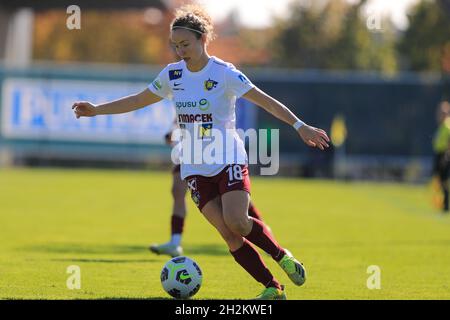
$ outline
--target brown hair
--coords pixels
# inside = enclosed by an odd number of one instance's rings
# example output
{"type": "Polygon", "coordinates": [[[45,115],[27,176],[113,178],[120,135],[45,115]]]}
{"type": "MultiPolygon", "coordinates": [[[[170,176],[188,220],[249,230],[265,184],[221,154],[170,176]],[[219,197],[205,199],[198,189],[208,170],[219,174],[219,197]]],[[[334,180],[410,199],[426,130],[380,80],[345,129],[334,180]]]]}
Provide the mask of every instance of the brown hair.
{"type": "Polygon", "coordinates": [[[176,29],[176,27],[186,28],[187,30],[191,29],[195,34],[198,40],[202,34],[206,34],[206,42],[207,44],[215,38],[214,29],[211,17],[209,15],[201,6],[193,4],[188,4],[190,5],[185,5],[179,8],[175,11],[175,17],[170,26],[171,30],[176,29]]]}

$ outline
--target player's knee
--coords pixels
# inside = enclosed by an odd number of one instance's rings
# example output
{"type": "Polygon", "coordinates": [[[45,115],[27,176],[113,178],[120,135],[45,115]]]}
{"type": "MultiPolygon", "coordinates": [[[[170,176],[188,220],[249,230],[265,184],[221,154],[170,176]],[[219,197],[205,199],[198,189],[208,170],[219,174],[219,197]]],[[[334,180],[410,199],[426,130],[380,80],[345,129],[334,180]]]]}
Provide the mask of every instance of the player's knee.
{"type": "Polygon", "coordinates": [[[250,222],[250,221],[246,215],[226,215],[224,220],[227,225],[227,227],[235,233],[241,235],[245,235],[249,233],[249,228],[251,227],[250,222]]]}

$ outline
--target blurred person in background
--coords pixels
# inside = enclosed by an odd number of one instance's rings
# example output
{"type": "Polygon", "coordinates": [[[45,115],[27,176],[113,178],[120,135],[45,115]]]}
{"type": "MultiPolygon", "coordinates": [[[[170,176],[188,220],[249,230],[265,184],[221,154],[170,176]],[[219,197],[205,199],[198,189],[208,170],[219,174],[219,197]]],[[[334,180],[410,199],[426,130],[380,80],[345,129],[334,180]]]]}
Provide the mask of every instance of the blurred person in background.
{"type": "Polygon", "coordinates": [[[433,150],[434,154],[433,169],[433,179],[440,190],[440,194],[438,198],[438,207],[443,210],[444,213],[448,213],[449,209],[449,191],[448,180],[450,165],[450,103],[447,101],[442,101],[437,108],[436,118],[438,126],[433,139],[433,150]]]}

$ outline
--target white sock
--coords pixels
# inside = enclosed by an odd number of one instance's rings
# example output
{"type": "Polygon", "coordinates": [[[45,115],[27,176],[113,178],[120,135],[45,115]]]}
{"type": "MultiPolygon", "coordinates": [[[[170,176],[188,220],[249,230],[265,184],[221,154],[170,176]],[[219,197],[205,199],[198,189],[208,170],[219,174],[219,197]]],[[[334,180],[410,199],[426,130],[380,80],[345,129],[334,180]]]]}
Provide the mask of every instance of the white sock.
{"type": "Polygon", "coordinates": [[[181,242],[181,234],[172,234],[171,237],[171,244],[176,245],[174,246],[179,246],[181,242]]]}

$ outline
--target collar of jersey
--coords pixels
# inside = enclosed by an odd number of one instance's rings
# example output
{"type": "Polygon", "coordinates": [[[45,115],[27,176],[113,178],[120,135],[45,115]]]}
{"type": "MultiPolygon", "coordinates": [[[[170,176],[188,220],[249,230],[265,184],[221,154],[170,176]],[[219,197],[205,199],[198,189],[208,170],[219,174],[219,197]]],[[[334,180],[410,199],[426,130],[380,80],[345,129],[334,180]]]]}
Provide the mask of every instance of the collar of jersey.
{"type": "Polygon", "coordinates": [[[200,76],[204,74],[208,71],[212,64],[215,57],[213,56],[211,56],[208,61],[204,68],[199,71],[195,72],[193,72],[188,69],[186,64],[183,60],[184,68],[186,72],[189,76],[200,76]]]}

